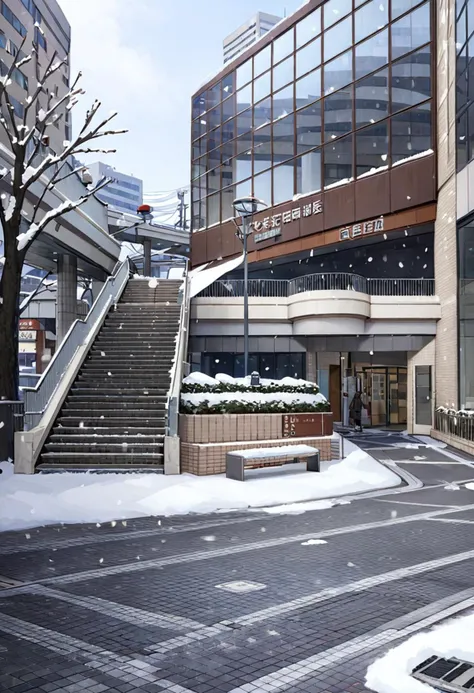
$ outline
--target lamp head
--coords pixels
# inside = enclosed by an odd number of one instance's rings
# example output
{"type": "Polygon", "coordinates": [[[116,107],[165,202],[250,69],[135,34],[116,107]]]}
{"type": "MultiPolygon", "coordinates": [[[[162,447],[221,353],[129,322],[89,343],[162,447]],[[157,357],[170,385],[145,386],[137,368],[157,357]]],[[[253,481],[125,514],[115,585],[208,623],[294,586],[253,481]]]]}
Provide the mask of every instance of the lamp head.
{"type": "Polygon", "coordinates": [[[263,201],[253,196],[248,196],[246,197],[238,198],[233,202],[233,206],[236,214],[242,217],[246,217],[251,216],[267,206],[263,201]]]}

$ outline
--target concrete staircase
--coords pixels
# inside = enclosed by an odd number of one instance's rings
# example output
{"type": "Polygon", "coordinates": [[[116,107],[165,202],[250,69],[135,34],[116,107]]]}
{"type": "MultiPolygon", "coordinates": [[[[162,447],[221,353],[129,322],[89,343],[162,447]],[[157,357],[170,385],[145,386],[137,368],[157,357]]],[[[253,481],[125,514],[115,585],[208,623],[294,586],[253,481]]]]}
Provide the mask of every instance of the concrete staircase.
{"type": "Polygon", "coordinates": [[[133,469],[142,468],[163,470],[163,448],[165,428],[167,394],[170,386],[170,371],[175,353],[177,333],[179,329],[180,307],[177,302],[180,281],[158,280],[157,288],[150,288],[146,279],[130,279],[115,309],[111,309],[65,401],[41,455],[38,469],[133,469]]]}

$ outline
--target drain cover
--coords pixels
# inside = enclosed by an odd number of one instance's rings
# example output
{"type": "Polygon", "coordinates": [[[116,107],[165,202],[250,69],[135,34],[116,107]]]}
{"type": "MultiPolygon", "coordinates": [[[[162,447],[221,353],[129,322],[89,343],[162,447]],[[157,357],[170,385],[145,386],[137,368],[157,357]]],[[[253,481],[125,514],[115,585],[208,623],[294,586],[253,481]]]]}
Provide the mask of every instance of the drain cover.
{"type": "Polygon", "coordinates": [[[463,692],[474,689],[474,664],[461,661],[455,658],[448,659],[436,656],[432,656],[427,660],[420,664],[412,673],[415,678],[421,681],[429,684],[439,691],[459,691],[463,692]]]}
{"type": "Polygon", "coordinates": [[[6,576],[0,575],[0,590],[12,588],[22,586],[24,583],[20,581],[15,580],[6,576]]]}

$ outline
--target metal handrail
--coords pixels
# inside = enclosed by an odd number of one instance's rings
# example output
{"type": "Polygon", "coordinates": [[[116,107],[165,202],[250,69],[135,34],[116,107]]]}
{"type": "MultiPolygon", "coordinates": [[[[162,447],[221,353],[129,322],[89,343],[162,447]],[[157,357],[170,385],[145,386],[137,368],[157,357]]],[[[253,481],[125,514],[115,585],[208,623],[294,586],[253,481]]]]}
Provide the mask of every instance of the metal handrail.
{"type": "Polygon", "coordinates": [[[25,430],[30,430],[38,425],[47,408],[49,403],[57,388],[64,378],[68,367],[77,351],[81,346],[86,345],[98,322],[102,324],[112,304],[117,302],[129,278],[130,267],[128,259],[118,266],[113,275],[108,278],[85,319],[77,319],[71,326],[65,337],[38,383],[34,388],[24,388],[25,418],[25,430]]]}
{"type": "Polygon", "coordinates": [[[174,437],[178,436],[179,428],[179,409],[181,386],[183,378],[187,354],[188,338],[188,333],[190,310],[190,283],[188,273],[188,264],[186,264],[182,287],[180,292],[181,296],[181,304],[179,328],[176,344],[174,361],[170,372],[171,376],[167,402],[167,413],[166,432],[167,436],[174,437]]]}
{"type": "MultiPolygon", "coordinates": [[[[351,273],[319,273],[301,276],[291,280],[275,279],[249,279],[248,286],[248,297],[266,298],[267,297],[282,298],[310,291],[353,291],[373,296],[435,296],[435,279],[393,278],[366,278],[360,275],[351,273]]],[[[242,298],[244,294],[244,281],[241,279],[217,280],[198,294],[197,298],[242,298]]]]}
{"type": "Polygon", "coordinates": [[[435,429],[438,431],[447,435],[453,436],[465,441],[474,442],[474,412],[466,410],[463,411],[445,410],[436,409],[435,414],[435,429]]]}

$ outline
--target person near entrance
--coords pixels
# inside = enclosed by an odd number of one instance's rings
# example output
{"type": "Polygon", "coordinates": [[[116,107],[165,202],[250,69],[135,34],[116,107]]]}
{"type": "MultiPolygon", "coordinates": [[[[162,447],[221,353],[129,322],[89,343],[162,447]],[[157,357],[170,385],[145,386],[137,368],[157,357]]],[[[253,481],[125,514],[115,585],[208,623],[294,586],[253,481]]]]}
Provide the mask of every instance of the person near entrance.
{"type": "Polygon", "coordinates": [[[354,395],[349,408],[350,418],[353,420],[355,429],[361,432],[363,430],[361,421],[362,419],[362,408],[368,409],[362,399],[361,392],[357,391],[354,395]]]}

